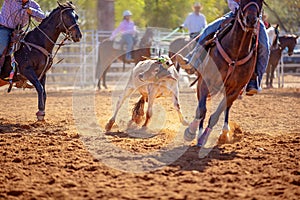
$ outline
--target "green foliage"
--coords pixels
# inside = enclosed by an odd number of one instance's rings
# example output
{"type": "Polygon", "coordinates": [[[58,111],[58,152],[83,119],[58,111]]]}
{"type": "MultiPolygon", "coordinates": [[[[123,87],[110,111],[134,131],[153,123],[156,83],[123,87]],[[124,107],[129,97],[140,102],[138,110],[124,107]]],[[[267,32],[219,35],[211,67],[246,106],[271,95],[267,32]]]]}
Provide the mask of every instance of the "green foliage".
{"type": "MultiPolygon", "coordinates": [[[[267,0],[266,2],[268,3],[272,10],[273,10],[278,14],[280,19],[288,30],[290,32],[299,32],[300,23],[299,18],[300,20],[300,0],[267,0]]],[[[265,12],[269,15],[268,19],[271,24],[279,23],[278,20],[274,14],[267,8],[265,8],[265,12]]]]}
{"type": "Polygon", "coordinates": [[[132,18],[136,25],[140,27],[144,27],[146,25],[147,21],[143,16],[145,3],[147,1],[141,0],[115,0],[115,12],[116,24],[114,25],[118,26],[121,21],[122,21],[123,17],[122,15],[124,10],[130,10],[133,14],[132,18]]]}

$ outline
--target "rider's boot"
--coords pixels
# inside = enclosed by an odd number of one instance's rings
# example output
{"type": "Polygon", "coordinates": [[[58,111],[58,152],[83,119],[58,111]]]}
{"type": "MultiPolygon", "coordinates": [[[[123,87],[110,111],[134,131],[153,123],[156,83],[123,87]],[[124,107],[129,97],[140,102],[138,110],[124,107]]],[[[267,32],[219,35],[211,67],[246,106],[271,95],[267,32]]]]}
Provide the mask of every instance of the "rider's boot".
{"type": "Polygon", "coordinates": [[[192,52],[187,57],[183,57],[181,54],[177,54],[176,56],[176,60],[181,68],[188,70],[197,68],[202,62],[207,54],[208,49],[212,46],[214,45],[214,37],[215,33],[212,33],[208,35],[203,39],[201,41],[197,41],[197,43],[192,52]]]}
{"type": "Polygon", "coordinates": [[[176,60],[181,68],[184,69],[188,70],[193,68],[193,67],[187,58],[183,57],[181,54],[177,54],[176,56],[176,60]]]}
{"type": "Polygon", "coordinates": [[[261,90],[260,85],[260,81],[258,75],[257,77],[255,72],[254,74],[247,85],[246,90],[246,95],[251,96],[252,96],[260,92],[261,90]]]}

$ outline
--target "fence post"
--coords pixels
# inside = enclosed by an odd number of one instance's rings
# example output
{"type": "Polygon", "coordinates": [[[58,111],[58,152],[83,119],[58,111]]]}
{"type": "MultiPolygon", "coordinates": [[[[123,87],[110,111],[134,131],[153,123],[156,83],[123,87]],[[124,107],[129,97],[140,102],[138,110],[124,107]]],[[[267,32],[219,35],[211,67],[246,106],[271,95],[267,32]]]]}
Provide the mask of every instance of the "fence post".
{"type": "Polygon", "coordinates": [[[284,85],[284,68],[283,55],[281,57],[281,66],[282,64],[281,70],[282,78],[282,82],[281,86],[283,89],[284,85]]]}

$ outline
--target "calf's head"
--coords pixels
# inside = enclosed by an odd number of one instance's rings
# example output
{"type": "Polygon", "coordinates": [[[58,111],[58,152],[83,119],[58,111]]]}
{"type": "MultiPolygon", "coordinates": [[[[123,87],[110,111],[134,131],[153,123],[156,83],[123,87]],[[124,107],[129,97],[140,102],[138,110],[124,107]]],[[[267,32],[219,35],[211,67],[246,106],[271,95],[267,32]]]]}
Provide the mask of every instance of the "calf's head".
{"type": "Polygon", "coordinates": [[[165,63],[151,61],[154,62],[147,68],[149,69],[145,69],[145,71],[140,73],[138,76],[139,80],[143,82],[155,82],[161,79],[170,75],[171,74],[169,70],[168,70],[171,65],[171,61],[168,61],[165,63]]]}

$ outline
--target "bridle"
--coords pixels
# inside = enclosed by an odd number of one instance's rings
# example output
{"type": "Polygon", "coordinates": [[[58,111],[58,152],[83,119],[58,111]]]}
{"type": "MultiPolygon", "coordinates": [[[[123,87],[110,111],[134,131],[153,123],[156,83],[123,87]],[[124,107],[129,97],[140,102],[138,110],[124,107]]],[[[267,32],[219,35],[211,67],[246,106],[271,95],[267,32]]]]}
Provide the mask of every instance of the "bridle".
{"type": "Polygon", "coordinates": [[[70,37],[71,33],[71,31],[74,27],[78,27],[80,25],[76,22],[72,25],[68,27],[66,25],[63,19],[63,13],[68,10],[73,10],[74,12],[74,9],[70,7],[69,7],[62,9],[60,7],[60,19],[62,21],[58,24],[56,28],[57,28],[62,24],[65,30],[66,34],[66,36],[70,37]]]}
{"type": "MultiPolygon", "coordinates": [[[[218,39],[217,37],[215,41],[218,50],[222,56],[223,59],[227,62],[229,67],[227,73],[227,74],[224,80],[224,84],[226,82],[231,74],[235,69],[236,66],[241,66],[248,62],[254,55],[255,60],[257,57],[258,40],[259,36],[258,37],[260,27],[259,18],[260,8],[256,2],[250,2],[247,4],[242,8],[240,7],[237,14],[238,14],[237,19],[243,31],[243,34],[241,42],[239,47],[238,52],[235,56],[235,58],[232,58],[228,55],[218,39]],[[257,23],[255,27],[253,28],[248,27],[246,22],[246,18],[244,14],[245,10],[251,6],[252,5],[256,6],[257,10],[258,10],[257,15],[257,23]],[[247,56],[241,59],[239,59],[240,53],[241,52],[243,47],[246,40],[246,37],[249,32],[253,32],[251,33],[256,36],[255,46],[252,48],[247,56]]],[[[252,74],[255,68],[256,67],[252,67],[252,71],[251,74],[252,74]]]]}
{"type": "Polygon", "coordinates": [[[247,26],[246,17],[244,13],[246,10],[248,8],[253,5],[257,8],[258,11],[257,16],[257,22],[259,21],[259,17],[260,9],[259,5],[255,2],[250,2],[247,4],[242,8],[238,9],[237,18],[238,21],[244,32],[252,31],[256,29],[257,28],[250,28],[247,26]]]}

